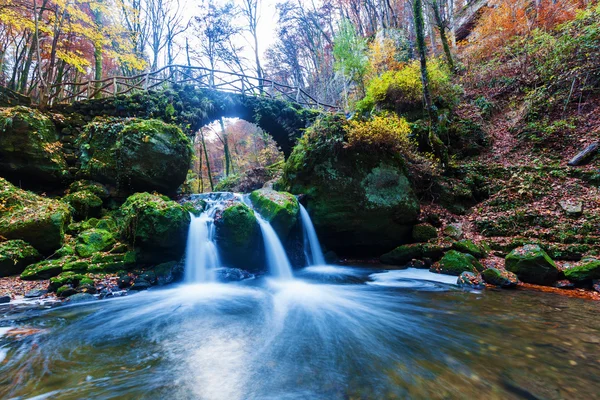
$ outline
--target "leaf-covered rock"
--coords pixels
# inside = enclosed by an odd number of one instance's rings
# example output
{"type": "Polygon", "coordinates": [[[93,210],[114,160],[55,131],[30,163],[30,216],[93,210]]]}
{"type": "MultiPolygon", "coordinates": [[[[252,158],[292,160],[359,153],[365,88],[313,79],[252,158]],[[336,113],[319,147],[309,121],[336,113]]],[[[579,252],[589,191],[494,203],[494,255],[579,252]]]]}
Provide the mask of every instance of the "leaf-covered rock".
{"type": "Polygon", "coordinates": [[[465,271],[460,274],[457,280],[457,285],[464,288],[473,289],[483,289],[485,286],[482,280],[475,274],[469,271],[465,271]]]}
{"type": "Polygon", "coordinates": [[[21,240],[11,240],[0,243],[0,275],[1,277],[19,274],[29,265],[34,263],[40,259],[41,257],[37,250],[27,243],[21,240]]]}
{"type": "Polygon", "coordinates": [[[453,244],[453,249],[463,253],[467,253],[472,255],[477,258],[481,258],[485,256],[485,251],[478,246],[471,240],[464,239],[459,241],[458,241],[453,244]]]}
{"type": "Polygon", "coordinates": [[[454,250],[450,250],[445,254],[439,262],[439,268],[433,268],[431,272],[437,272],[445,274],[458,276],[465,271],[470,272],[476,274],[477,272],[470,259],[464,254],[454,250]]]}
{"type": "Polygon", "coordinates": [[[0,177],[0,235],[8,239],[20,239],[25,241],[43,254],[49,254],[61,247],[63,240],[65,229],[71,219],[69,207],[62,202],[45,198],[17,188],[4,179],[0,177]]]}
{"type": "Polygon", "coordinates": [[[481,273],[483,279],[486,283],[504,288],[509,288],[516,287],[519,282],[518,277],[513,273],[509,271],[501,270],[494,268],[488,268],[481,273]]]}

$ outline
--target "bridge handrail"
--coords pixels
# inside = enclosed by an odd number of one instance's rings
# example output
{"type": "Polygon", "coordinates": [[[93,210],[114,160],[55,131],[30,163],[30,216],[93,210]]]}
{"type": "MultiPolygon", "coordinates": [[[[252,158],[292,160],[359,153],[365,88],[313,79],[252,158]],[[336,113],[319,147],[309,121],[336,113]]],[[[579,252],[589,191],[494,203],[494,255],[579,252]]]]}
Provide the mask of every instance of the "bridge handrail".
{"type": "Polygon", "coordinates": [[[304,106],[315,108],[323,108],[338,111],[339,107],[321,102],[313,97],[302,88],[279,83],[271,79],[252,76],[230,71],[214,70],[204,67],[175,64],[165,66],[157,70],[130,76],[114,76],[96,80],[89,80],[81,82],[62,82],[50,86],[49,102],[67,103],[85,99],[88,99],[126,94],[136,89],[146,91],[166,83],[171,84],[179,84],[192,82],[200,84],[202,88],[255,96],[265,96],[271,98],[283,97],[304,106]],[[204,73],[194,77],[194,71],[204,73]],[[229,78],[236,78],[233,80],[226,80],[229,78]],[[204,81],[209,78],[209,82],[204,81]]]}

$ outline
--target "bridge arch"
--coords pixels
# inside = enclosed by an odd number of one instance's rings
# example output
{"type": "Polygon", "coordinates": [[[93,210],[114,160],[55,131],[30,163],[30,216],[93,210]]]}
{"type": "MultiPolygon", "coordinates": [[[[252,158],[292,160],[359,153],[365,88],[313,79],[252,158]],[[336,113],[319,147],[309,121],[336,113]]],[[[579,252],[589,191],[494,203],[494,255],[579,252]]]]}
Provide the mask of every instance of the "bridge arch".
{"type": "Polygon", "coordinates": [[[52,111],[69,114],[78,114],[88,119],[98,116],[130,118],[155,118],[178,125],[189,135],[193,135],[203,126],[222,117],[227,118],[239,118],[256,124],[271,136],[280,147],[286,157],[290,154],[296,141],[302,134],[303,130],[314,121],[321,111],[304,107],[299,104],[274,98],[247,95],[202,88],[191,85],[175,85],[171,88],[159,91],[143,91],[103,98],[78,101],[68,104],[57,104],[52,107],[52,111]]]}

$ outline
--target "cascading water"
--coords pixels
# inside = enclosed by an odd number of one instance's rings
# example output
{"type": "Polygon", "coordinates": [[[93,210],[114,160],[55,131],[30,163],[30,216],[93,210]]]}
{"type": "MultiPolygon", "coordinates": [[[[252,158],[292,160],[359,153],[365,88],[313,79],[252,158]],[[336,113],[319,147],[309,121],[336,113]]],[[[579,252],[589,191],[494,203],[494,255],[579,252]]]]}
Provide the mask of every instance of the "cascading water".
{"type": "Polygon", "coordinates": [[[305,258],[308,266],[325,265],[325,262],[323,253],[312,221],[307,211],[303,205],[299,204],[300,208],[300,212],[303,229],[304,247],[305,258]]]}
{"type": "Polygon", "coordinates": [[[197,197],[203,199],[206,203],[205,211],[198,217],[191,214],[191,220],[187,242],[185,264],[185,281],[188,283],[194,283],[211,282],[215,281],[215,269],[222,267],[215,239],[215,234],[214,217],[218,209],[223,205],[225,201],[234,198],[234,195],[229,193],[223,194],[215,193],[206,196],[202,195],[197,197]]]}
{"type": "Polygon", "coordinates": [[[262,233],[265,250],[265,256],[270,273],[276,278],[284,280],[289,280],[293,279],[292,267],[286,253],[280,240],[272,226],[257,213],[256,213],[258,222],[262,233]]]}

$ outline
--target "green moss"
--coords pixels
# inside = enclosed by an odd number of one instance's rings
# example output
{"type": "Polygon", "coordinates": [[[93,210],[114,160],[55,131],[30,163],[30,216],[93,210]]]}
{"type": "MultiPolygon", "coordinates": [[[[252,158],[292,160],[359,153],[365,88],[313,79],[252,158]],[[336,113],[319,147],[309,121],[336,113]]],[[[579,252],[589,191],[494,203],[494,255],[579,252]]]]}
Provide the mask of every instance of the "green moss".
{"type": "Polygon", "coordinates": [[[569,280],[576,283],[590,282],[595,279],[600,279],[600,260],[592,260],[588,261],[585,261],[580,265],[567,269],[564,272],[565,277],[569,280]]]}
{"type": "Polygon", "coordinates": [[[520,280],[529,283],[544,285],[551,285],[557,280],[558,274],[558,270],[553,260],[548,255],[548,254],[537,245],[527,245],[514,249],[508,254],[505,260],[505,265],[507,270],[516,274],[520,280]]]}
{"type": "Polygon", "coordinates": [[[405,265],[414,259],[419,259],[428,258],[434,261],[438,260],[443,254],[444,248],[435,244],[423,244],[420,243],[416,244],[411,244],[398,246],[393,250],[381,256],[380,261],[385,264],[396,265],[405,265]]]}
{"type": "MultiPolygon", "coordinates": [[[[71,271],[61,273],[55,277],[50,278],[50,290],[56,290],[60,288],[65,285],[70,285],[73,287],[77,287],[80,281],[86,278],[86,275],[85,275],[71,271]]],[[[59,296],[60,294],[57,292],[59,296]]]]}
{"type": "Polygon", "coordinates": [[[413,227],[412,235],[414,240],[418,242],[426,242],[437,237],[438,236],[436,228],[429,224],[425,223],[423,224],[418,224],[413,227]]]}
{"type": "Polygon", "coordinates": [[[135,191],[158,191],[171,194],[185,181],[193,152],[190,139],[176,126],[154,119],[142,120],[138,119],[120,120],[96,120],[85,127],[84,133],[78,142],[81,153],[81,172],[92,179],[116,187],[122,194],[129,194],[135,191]]]}
{"type": "Polygon", "coordinates": [[[72,193],[84,191],[90,192],[102,199],[105,199],[109,197],[108,190],[100,183],[87,180],[80,180],[72,183],[69,187],[69,193],[72,193]]]}
{"type": "Polygon", "coordinates": [[[48,117],[36,110],[20,106],[18,107],[0,109],[0,174],[16,182],[22,182],[31,187],[38,187],[44,185],[60,183],[69,176],[67,165],[62,152],[62,147],[52,122],[48,117]]]}
{"type": "Polygon", "coordinates": [[[83,190],[69,194],[63,197],[63,201],[70,205],[74,211],[74,217],[77,219],[84,219],[99,214],[103,203],[102,199],[92,192],[87,190],[83,190]]]}
{"type": "Polygon", "coordinates": [[[488,268],[482,272],[482,277],[485,282],[494,285],[499,286],[503,288],[511,288],[517,286],[519,281],[517,277],[514,273],[507,271],[501,270],[494,268],[488,268]]]}
{"type": "Polygon", "coordinates": [[[21,240],[12,240],[0,243],[0,276],[7,276],[19,274],[29,265],[34,263],[40,259],[41,257],[37,250],[27,243],[21,240]]]}
{"type": "Polygon", "coordinates": [[[255,241],[259,228],[254,211],[244,204],[239,203],[231,206],[224,209],[217,224],[218,234],[219,238],[223,238],[219,242],[220,245],[225,245],[226,248],[239,250],[248,249],[251,244],[255,241]]]}
{"type": "Polygon", "coordinates": [[[477,271],[471,262],[471,260],[464,254],[454,250],[450,250],[443,256],[439,263],[439,269],[435,272],[439,272],[445,274],[459,276],[462,272],[469,271],[467,272],[477,273],[477,271]]]}
{"type": "Polygon", "coordinates": [[[74,260],[72,257],[62,257],[64,258],[53,260],[46,260],[29,266],[24,270],[20,276],[22,280],[37,280],[48,279],[57,275],[61,273],[64,265],[69,262],[74,260]]]}
{"type": "Polygon", "coordinates": [[[481,258],[485,256],[485,251],[483,250],[472,241],[464,239],[453,244],[453,249],[463,253],[467,253],[473,255],[474,257],[481,258]]]}
{"type": "Polygon", "coordinates": [[[476,257],[469,253],[462,253],[471,263],[475,269],[479,272],[482,272],[485,268],[483,265],[476,257]]]}
{"type": "Polygon", "coordinates": [[[110,232],[116,232],[118,229],[116,222],[111,218],[107,217],[100,220],[98,222],[95,227],[99,229],[101,229],[106,230],[110,232]]]}
{"type": "Polygon", "coordinates": [[[82,257],[91,257],[94,253],[109,250],[115,244],[115,240],[113,236],[110,232],[100,229],[95,228],[83,232],[77,236],[77,244],[75,247],[77,254],[82,257]]]}
{"type": "Polygon", "coordinates": [[[0,177],[0,235],[8,239],[22,239],[44,254],[50,254],[61,247],[65,229],[70,220],[70,212],[67,205],[58,201],[45,198],[17,188],[4,179],[0,177]]]}
{"type": "Polygon", "coordinates": [[[89,262],[85,260],[76,260],[78,261],[74,261],[66,263],[63,267],[63,271],[65,271],[86,272],[89,266],[89,262]]]}
{"type": "Polygon", "coordinates": [[[260,189],[251,193],[250,198],[255,208],[265,220],[271,223],[272,227],[282,239],[286,238],[289,234],[291,230],[298,220],[299,209],[299,205],[296,197],[289,193],[276,191],[267,189],[260,189]]]}

